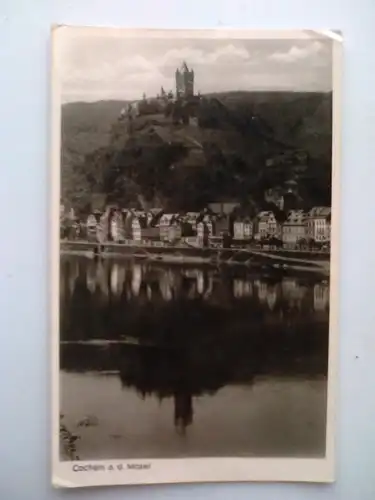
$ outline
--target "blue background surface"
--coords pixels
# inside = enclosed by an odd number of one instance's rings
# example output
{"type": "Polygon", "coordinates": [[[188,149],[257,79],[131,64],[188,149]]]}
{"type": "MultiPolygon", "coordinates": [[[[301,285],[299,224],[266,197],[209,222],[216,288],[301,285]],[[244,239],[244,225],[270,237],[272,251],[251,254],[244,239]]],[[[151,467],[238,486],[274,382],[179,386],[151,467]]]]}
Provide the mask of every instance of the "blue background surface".
{"type": "Polygon", "coordinates": [[[12,499],[52,500],[59,498],[103,500],[128,499],[229,499],[284,500],[306,499],[375,500],[375,308],[373,302],[375,295],[375,204],[375,0],[283,0],[189,0],[185,2],[178,0],[0,0],[0,117],[0,198],[2,207],[0,257],[0,328],[1,340],[0,387],[0,497],[5,500],[12,499]],[[49,77],[50,27],[52,23],[157,27],[169,27],[314,28],[342,29],[345,37],[343,118],[343,132],[340,323],[340,383],[339,392],[337,481],[335,485],[257,484],[132,487],[63,492],[53,490],[50,484],[50,450],[48,334],[48,253],[47,249],[48,215],[49,77]]]}

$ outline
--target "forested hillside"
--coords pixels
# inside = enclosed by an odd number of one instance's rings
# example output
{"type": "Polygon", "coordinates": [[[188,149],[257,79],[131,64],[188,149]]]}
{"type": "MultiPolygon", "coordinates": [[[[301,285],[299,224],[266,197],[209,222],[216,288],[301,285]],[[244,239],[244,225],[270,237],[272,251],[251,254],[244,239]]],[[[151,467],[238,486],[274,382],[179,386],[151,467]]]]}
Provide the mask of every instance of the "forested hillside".
{"type": "Polygon", "coordinates": [[[126,103],[110,101],[94,103],[71,103],[62,107],[62,199],[82,212],[89,210],[93,193],[103,193],[109,201],[127,205],[146,207],[157,206],[172,210],[198,209],[213,201],[235,199],[252,209],[266,207],[265,192],[269,190],[283,190],[293,181],[302,207],[317,204],[330,204],[331,174],[331,94],[307,93],[234,92],[206,96],[195,106],[189,123],[173,123],[167,113],[159,112],[136,117],[131,122],[119,120],[120,111],[126,103]]]}

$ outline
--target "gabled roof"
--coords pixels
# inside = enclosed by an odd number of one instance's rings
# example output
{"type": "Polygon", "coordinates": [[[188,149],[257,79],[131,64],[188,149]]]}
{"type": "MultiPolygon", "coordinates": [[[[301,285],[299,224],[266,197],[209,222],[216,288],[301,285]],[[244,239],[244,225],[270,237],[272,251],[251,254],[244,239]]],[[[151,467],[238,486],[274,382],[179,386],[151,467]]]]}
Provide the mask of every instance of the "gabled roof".
{"type": "Polygon", "coordinates": [[[238,222],[249,223],[253,223],[253,221],[251,217],[247,215],[240,215],[235,218],[234,223],[238,222]]]}
{"type": "Polygon", "coordinates": [[[163,213],[161,217],[159,222],[164,221],[168,224],[166,225],[171,225],[172,223],[177,221],[179,218],[179,214],[177,213],[163,213]]]}
{"type": "Polygon", "coordinates": [[[138,221],[141,228],[143,229],[147,227],[147,217],[145,216],[135,216],[133,220],[134,221],[138,221]]]}
{"type": "Polygon", "coordinates": [[[294,225],[304,225],[306,222],[307,218],[307,214],[302,210],[290,210],[287,215],[287,218],[284,224],[289,226],[294,225]]]}
{"type": "Polygon", "coordinates": [[[154,227],[159,223],[162,216],[163,216],[164,212],[162,209],[150,209],[149,213],[148,213],[151,217],[151,219],[149,225],[149,226],[154,227]]]}
{"type": "Polygon", "coordinates": [[[263,220],[262,221],[268,220],[271,217],[275,218],[275,216],[274,212],[270,211],[262,211],[258,213],[257,217],[259,220],[259,221],[263,220]]]}
{"type": "Polygon", "coordinates": [[[314,207],[309,211],[308,216],[311,218],[327,218],[331,213],[331,207],[325,207],[319,206],[321,207],[314,207]]]}

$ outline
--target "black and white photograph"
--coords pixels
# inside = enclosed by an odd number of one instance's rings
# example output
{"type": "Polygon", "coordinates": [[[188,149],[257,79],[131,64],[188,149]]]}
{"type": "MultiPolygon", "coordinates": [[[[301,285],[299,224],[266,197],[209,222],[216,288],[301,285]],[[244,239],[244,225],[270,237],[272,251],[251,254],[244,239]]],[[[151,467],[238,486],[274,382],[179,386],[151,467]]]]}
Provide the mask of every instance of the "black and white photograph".
{"type": "Polygon", "coordinates": [[[338,181],[335,148],[335,32],[250,32],[231,30],[139,30],[63,27],[55,28],[53,74],[53,228],[52,345],[53,355],[53,483],[60,486],[211,481],[284,480],[328,482],[333,480],[333,404],[336,339],[336,275],[332,270],[337,264],[335,185],[338,181]]]}

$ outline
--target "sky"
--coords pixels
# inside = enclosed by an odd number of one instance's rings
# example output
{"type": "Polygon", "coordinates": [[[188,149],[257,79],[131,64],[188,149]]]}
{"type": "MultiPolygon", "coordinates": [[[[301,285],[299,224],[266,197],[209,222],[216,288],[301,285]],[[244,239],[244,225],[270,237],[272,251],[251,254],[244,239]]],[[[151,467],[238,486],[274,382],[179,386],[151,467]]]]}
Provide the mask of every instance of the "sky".
{"type": "Polygon", "coordinates": [[[332,87],[332,41],[322,39],[298,40],[268,40],[219,38],[133,38],[110,35],[110,31],[105,30],[105,34],[98,36],[98,32],[73,31],[64,37],[58,53],[58,64],[62,93],[62,102],[86,101],[90,102],[109,99],[118,100],[136,100],[141,98],[143,93],[150,97],[155,96],[162,85],[166,91],[175,89],[175,70],[184,60],[195,73],[195,91],[203,93],[240,90],[330,91],[332,87]]]}

